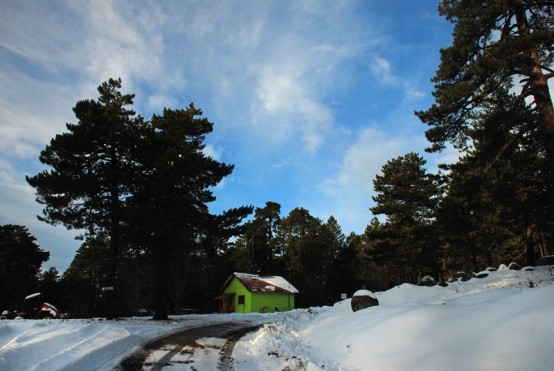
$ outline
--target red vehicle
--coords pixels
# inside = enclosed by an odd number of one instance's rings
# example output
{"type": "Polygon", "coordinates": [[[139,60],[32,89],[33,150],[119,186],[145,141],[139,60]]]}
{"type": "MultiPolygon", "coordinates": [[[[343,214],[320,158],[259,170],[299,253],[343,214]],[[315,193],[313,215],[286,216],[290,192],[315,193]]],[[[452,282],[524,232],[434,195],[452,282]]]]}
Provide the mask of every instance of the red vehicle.
{"type": "Polygon", "coordinates": [[[42,302],[41,297],[41,293],[34,293],[26,297],[24,301],[24,311],[3,311],[0,318],[5,319],[13,319],[19,317],[29,319],[59,319],[61,315],[60,311],[53,305],[46,302],[42,302]]]}
{"type": "Polygon", "coordinates": [[[60,311],[52,304],[46,302],[42,302],[41,293],[35,293],[30,295],[25,298],[25,307],[27,311],[27,316],[23,318],[46,319],[59,319],[61,315],[60,311]]]}

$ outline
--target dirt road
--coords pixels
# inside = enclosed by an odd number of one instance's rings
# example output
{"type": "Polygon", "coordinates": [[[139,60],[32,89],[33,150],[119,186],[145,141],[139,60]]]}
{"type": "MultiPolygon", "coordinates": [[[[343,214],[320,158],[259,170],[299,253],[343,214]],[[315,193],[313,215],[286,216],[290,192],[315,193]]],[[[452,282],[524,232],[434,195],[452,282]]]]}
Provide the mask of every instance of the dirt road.
{"type": "Polygon", "coordinates": [[[206,368],[222,370],[233,370],[234,361],[232,355],[235,344],[242,336],[257,329],[261,325],[248,322],[227,322],[218,324],[187,329],[153,341],[143,345],[141,350],[124,359],[118,368],[123,371],[134,370],[147,370],[156,371],[161,370],[165,367],[171,367],[171,370],[201,370],[206,368]]]}

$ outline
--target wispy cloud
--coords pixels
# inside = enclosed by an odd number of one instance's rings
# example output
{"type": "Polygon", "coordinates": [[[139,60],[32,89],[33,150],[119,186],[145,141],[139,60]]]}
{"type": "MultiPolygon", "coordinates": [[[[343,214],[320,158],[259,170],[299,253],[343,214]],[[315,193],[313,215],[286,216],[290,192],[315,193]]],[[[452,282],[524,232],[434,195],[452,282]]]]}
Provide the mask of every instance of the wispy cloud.
{"type": "Polygon", "coordinates": [[[404,91],[402,99],[410,101],[423,98],[426,95],[420,89],[416,88],[414,82],[410,79],[399,75],[395,73],[393,63],[388,59],[378,55],[373,55],[368,62],[368,66],[377,83],[385,87],[395,88],[399,88],[404,91]]]}
{"type": "MultiPolygon", "coordinates": [[[[372,216],[369,208],[374,205],[372,198],[375,194],[373,187],[373,181],[377,175],[381,173],[382,167],[387,161],[412,151],[423,153],[427,144],[423,136],[413,136],[408,129],[400,134],[387,132],[382,129],[374,127],[368,127],[356,133],[356,140],[347,148],[337,172],[328,177],[323,184],[322,188],[327,197],[326,202],[332,205],[330,209],[334,210],[334,215],[340,223],[352,227],[356,233],[361,233],[372,216]]],[[[450,159],[452,153],[431,156],[432,162],[427,164],[427,171],[436,173],[438,164],[450,159]]],[[[385,127],[388,125],[384,122],[377,127],[385,127]]]]}
{"type": "Polygon", "coordinates": [[[387,85],[397,85],[401,82],[400,78],[393,74],[392,67],[391,63],[386,59],[379,56],[375,56],[369,63],[370,68],[377,81],[382,84],[387,85]]]}
{"type": "MultiPolygon", "coordinates": [[[[367,127],[357,134],[357,139],[346,152],[337,173],[326,179],[323,188],[333,206],[336,218],[345,225],[355,226],[359,229],[368,224],[371,214],[368,208],[372,205],[373,185],[373,180],[380,171],[382,166],[390,159],[403,154],[410,145],[408,138],[391,137],[381,130],[367,127]]],[[[361,233],[362,229],[354,232],[361,233]]]]}
{"type": "MultiPolygon", "coordinates": [[[[8,192],[16,192],[27,201],[25,208],[34,202],[23,175],[41,168],[36,157],[54,135],[65,131],[65,123],[76,121],[71,109],[79,99],[96,99],[98,85],[110,77],[122,77],[124,92],[136,93],[135,109],[147,118],[165,108],[183,108],[193,101],[215,125],[215,130],[207,139],[206,153],[221,161],[236,164],[235,171],[223,186],[216,187],[221,199],[234,203],[228,207],[271,200],[290,205],[307,207],[316,215],[335,215],[348,231],[367,222],[373,177],[385,161],[415,148],[425,148],[421,129],[403,126],[402,117],[413,116],[414,104],[427,104],[429,86],[422,83],[430,78],[435,66],[429,66],[430,57],[418,64],[419,53],[404,49],[405,32],[391,36],[391,30],[407,30],[406,18],[419,23],[418,31],[432,30],[435,40],[440,24],[406,14],[397,16],[405,8],[383,2],[317,0],[301,1],[269,1],[247,0],[214,1],[196,0],[101,0],[82,3],[62,0],[55,2],[31,1],[2,1],[0,6],[0,160],[13,166],[0,173],[0,188],[9,190],[1,202],[11,203],[8,192]],[[410,70],[407,74],[406,56],[410,56],[410,70]],[[391,28],[390,22],[402,22],[391,28]]],[[[435,6],[420,5],[409,8],[415,11],[433,15],[435,6]]],[[[5,210],[16,210],[15,201],[0,210],[0,220],[12,220],[5,210]]],[[[422,51],[421,43],[416,43],[413,50],[422,51]]]]}

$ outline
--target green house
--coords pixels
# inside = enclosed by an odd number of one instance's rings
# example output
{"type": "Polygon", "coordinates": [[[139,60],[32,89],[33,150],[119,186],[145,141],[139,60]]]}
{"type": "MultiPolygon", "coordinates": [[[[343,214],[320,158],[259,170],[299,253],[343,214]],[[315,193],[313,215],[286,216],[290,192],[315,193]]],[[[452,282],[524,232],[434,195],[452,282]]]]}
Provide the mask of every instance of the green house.
{"type": "Polygon", "coordinates": [[[233,273],[226,281],[221,295],[217,296],[215,299],[220,301],[220,312],[226,312],[245,313],[258,312],[265,313],[279,311],[286,311],[294,309],[295,301],[295,295],[299,291],[281,276],[261,276],[252,274],[240,273],[233,273]]]}

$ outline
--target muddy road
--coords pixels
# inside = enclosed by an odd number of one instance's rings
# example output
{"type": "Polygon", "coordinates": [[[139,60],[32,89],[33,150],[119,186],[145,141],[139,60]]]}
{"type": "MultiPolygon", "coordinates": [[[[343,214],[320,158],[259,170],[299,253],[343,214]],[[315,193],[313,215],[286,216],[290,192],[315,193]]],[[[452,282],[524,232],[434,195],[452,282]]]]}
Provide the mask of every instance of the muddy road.
{"type": "Polygon", "coordinates": [[[140,370],[158,371],[166,367],[176,370],[201,370],[208,366],[212,369],[223,370],[234,370],[234,360],[232,355],[235,344],[244,335],[259,328],[261,324],[257,323],[236,321],[191,328],[154,340],[143,345],[141,349],[123,360],[117,369],[125,371],[140,370]]]}

